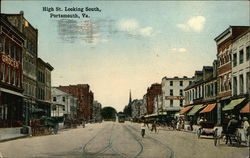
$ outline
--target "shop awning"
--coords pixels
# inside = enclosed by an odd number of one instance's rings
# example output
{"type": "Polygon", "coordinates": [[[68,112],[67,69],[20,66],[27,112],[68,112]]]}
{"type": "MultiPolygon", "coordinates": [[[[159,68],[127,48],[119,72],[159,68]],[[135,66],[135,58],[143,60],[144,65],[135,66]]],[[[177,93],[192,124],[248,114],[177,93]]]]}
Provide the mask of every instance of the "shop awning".
{"type": "Polygon", "coordinates": [[[143,116],[146,118],[151,117],[152,117],[160,115],[167,115],[167,112],[157,112],[159,113],[155,113],[143,116]]]}
{"type": "Polygon", "coordinates": [[[248,102],[240,111],[240,113],[250,113],[250,102],[248,102]]]}
{"type": "Polygon", "coordinates": [[[191,114],[191,116],[196,114],[200,109],[204,107],[202,104],[200,105],[195,105],[192,109],[192,110],[188,112],[190,113],[186,114],[190,116],[191,114]]]}
{"type": "Polygon", "coordinates": [[[185,107],[182,111],[181,109],[180,114],[184,114],[185,113],[193,107],[194,106],[189,106],[185,107]]]}
{"type": "Polygon", "coordinates": [[[14,95],[18,96],[23,97],[23,94],[18,92],[13,91],[8,89],[2,88],[0,88],[0,91],[14,95]]]}
{"type": "Polygon", "coordinates": [[[239,98],[241,99],[237,99],[233,100],[227,105],[223,107],[222,111],[232,110],[233,109],[245,99],[246,98],[239,98]]]}
{"type": "Polygon", "coordinates": [[[201,113],[205,113],[210,112],[215,108],[217,104],[215,103],[213,104],[207,104],[209,105],[200,112],[201,113]]]}

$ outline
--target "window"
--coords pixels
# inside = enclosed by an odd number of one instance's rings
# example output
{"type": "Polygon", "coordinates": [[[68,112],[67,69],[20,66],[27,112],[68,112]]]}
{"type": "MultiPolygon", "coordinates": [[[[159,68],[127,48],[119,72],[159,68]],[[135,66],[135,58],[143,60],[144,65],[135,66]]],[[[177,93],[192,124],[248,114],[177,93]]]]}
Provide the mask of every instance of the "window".
{"type": "Polygon", "coordinates": [[[1,80],[4,81],[5,79],[5,64],[2,64],[1,67],[1,80]]]}
{"type": "Polygon", "coordinates": [[[170,81],[170,86],[173,86],[173,81],[170,81]]]}
{"type": "Polygon", "coordinates": [[[180,96],[183,96],[183,91],[184,90],[180,89],[180,96]]]}
{"type": "Polygon", "coordinates": [[[62,101],[65,102],[65,97],[64,98],[63,96],[62,101]]]}
{"type": "Polygon", "coordinates": [[[5,49],[5,47],[6,43],[5,38],[3,38],[2,43],[2,50],[1,50],[4,54],[5,52],[6,47],[5,49]]]}
{"type": "Polygon", "coordinates": [[[10,66],[8,66],[8,83],[10,83],[11,77],[11,73],[10,66]]]}
{"type": "Polygon", "coordinates": [[[16,85],[16,72],[17,71],[13,70],[13,85],[16,85]]]}
{"type": "Polygon", "coordinates": [[[180,81],[180,86],[183,86],[183,81],[180,81]]]}
{"type": "Polygon", "coordinates": [[[239,64],[242,64],[244,60],[244,56],[243,49],[239,52],[239,64]]]}
{"type": "Polygon", "coordinates": [[[173,107],[173,100],[171,98],[170,103],[170,107],[173,107]]]}
{"type": "Polygon", "coordinates": [[[250,72],[247,72],[246,77],[246,90],[249,95],[250,92],[250,72]]]}
{"type": "Polygon", "coordinates": [[[234,77],[233,80],[233,95],[237,95],[237,77],[234,77]]]}
{"type": "Polygon", "coordinates": [[[244,92],[244,85],[243,87],[244,83],[244,80],[243,75],[240,75],[239,78],[239,84],[240,92],[239,90],[240,94],[243,94],[244,92]]]}
{"type": "Polygon", "coordinates": [[[180,106],[183,107],[183,100],[180,100],[180,106]]]}
{"type": "Polygon", "coordinates": [[[170,89],[170,96],[173,96],[173,89],[170,89]]]}
{"type": "Polygon", "coordinates": [[[16,46],[14,46],[13,49],[13,57],[16,61],[17,58],[16,57],[16,46]]]}
{"type": "Polygon", "coordinates": [[[12,41],[8,40],[8,55],[11,55],[11,42],[12,41]]]}
{"type": "Polygon", "coordinates": [[[250,58],[250,47],[248,47],[250,46],[246,47],[246,60],[248,61],[250,58]]]}
{"type": "Polygon", "coordinates": [[[192,81],[189,81],[189,85],[192,84],[192,81]]]}
{"type": "Polygon", "coordinates": [[[237,53],[233,54],[233,66],[235,67],[237,64],[237,54],[235,54],[237,53]]]}

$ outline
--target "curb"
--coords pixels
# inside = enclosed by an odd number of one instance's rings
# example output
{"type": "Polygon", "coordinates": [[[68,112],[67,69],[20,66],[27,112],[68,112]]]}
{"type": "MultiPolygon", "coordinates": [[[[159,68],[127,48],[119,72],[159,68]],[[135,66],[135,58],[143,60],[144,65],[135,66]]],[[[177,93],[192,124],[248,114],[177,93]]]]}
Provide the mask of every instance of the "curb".
{"type": "Polygon", "coordinates": [[[0,140],[0,143],[9,141],[18,139],[23,138],[29,137],[29,135],[24,135],[26,136],[21,136],[9,138],[3,139],[0,140]]]}

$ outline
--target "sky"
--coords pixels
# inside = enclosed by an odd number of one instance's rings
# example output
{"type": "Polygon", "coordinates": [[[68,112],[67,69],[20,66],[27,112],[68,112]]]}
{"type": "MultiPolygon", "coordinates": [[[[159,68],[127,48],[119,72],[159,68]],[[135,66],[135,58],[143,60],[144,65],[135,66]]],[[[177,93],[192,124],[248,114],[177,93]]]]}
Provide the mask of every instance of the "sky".
{"type": "Polygon", "coordinates": [[[146,92],[148,87],[154,83],[160,83],[163,77],[185,76],[192,77],[195,70],[201,70],[203,66],[211,66],[216,57],[216,45],[214,38],[227,29],[230,25],[249,26],[249,1],[132,1],[31,1],[16,1],[2,0],[2,13],[17,13],[24,10],[24,17],[39,31],[38,56],[45,61],[50,63],[54,68],[52,72],[52,86],[79,84],[89,84],[91,89],[94,93],[94,99],[100,102],[104,106],[113,106],[118,111],[122,111],[125,105],[127,105],[129,100],[129,90],[131,89],[133,99],[141,99],[146,92]],[[54,18],[49,15],[55,15],[60,14],[77,14],[80,18],[54,18]],[[84,12],[78,11],[66,11],[64,7],[71,8],[83,8],[84,12]],[[53,8],[54,12],[43,11],[43,7],[53,8]],[[92,8],[97,11],[90,11],[85,7],[92,8]],[[63,11],[55,11],[57,6],[63,11]]]}

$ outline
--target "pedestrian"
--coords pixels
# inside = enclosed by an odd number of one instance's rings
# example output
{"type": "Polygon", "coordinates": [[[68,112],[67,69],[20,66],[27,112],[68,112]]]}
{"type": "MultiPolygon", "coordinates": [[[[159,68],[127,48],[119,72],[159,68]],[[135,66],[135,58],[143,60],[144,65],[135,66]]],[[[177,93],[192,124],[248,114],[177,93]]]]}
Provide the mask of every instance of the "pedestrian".
{"type": "Polygon", "coordinates": [[[153,121],[151,131],[155,130],[155,134],[157,132],[156,123],[156,121],[153,121]]]}
{"type": "Polygon", "coordinates": [[[233,135],[236,131],[238,125],[238,121],[236,119],[235,115],[232,115],[230,120],[227,126],[227,133],[226,140],[226,144],[227,144],[229,140],[231,146],[231,143],[232,145],[231,135],[233,135]]]}
{"type": "Polygon", "coordinates": [[[250,139],[249,141],[250,128],[249,124],[248,119],[247,117],[243,117],[243,126],[244,134],[247,146],[249,146],[249,143],[250,139]]]}
{"type": "Polygon", "coordinates": [[[190,130],[193,131],[193,117],[191,115],[190,120],[190,130]]]}
{"type": "Polygon", "coordinates": [[[145,134],[146,125],[144,121],[141,125],[141,134],[143,138],[145,134]]]}

